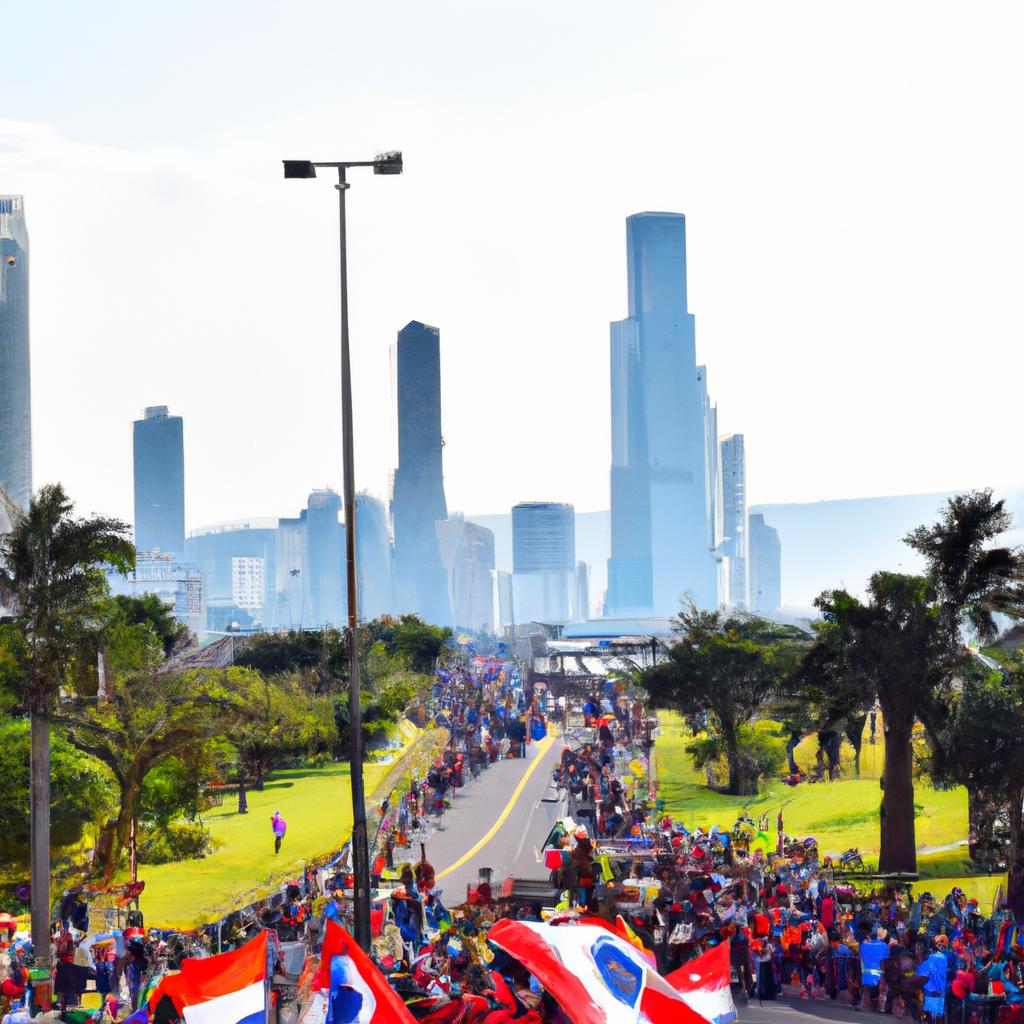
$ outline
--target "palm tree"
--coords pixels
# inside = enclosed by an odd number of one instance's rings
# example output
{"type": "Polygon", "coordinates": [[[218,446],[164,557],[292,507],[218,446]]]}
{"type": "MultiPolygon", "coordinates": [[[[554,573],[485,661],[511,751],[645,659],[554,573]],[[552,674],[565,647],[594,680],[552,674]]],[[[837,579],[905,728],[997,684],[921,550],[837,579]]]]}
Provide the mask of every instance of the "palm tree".
{"type": "Polygon", "coordinates": [[[32,939],[38,962],[50,963],[50,715],[74,653],[76,636],[87,626],[94,608],[107,591],[105,565],[125,573],[133,567],[135,554],[127,524],[105,517],[75,518],[72,503],[60,484],[44,486],[32,500],[27,512],[14,511],[11,532],[0,540],[0,599],[13,611],[20,634],[19,656],[22,680],[22,703],[31,720],[30,854],[32,939]]]}

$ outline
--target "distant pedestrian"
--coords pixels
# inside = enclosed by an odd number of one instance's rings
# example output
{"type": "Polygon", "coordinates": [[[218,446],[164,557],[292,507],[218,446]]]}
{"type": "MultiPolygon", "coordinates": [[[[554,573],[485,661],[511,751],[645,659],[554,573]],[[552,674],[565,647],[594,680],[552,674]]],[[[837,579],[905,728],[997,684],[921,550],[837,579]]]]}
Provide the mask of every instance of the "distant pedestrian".
{"type": "Polygon", "coordinates": [[[279,811],[275,811],[271,818],[272,829],[274,837],[274,849],[275,855],[279,853],[283,839],[287,830],[287,824],[281,815],[279,811]]]}

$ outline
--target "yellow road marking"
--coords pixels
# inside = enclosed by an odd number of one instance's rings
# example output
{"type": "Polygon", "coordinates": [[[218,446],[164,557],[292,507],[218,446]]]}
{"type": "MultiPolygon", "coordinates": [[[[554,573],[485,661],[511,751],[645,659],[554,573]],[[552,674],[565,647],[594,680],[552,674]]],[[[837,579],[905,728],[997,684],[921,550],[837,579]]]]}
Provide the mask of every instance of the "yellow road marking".
{"type": "Polygon", "coordinates": [[[548,752],[557,737],[551,731],[546,738],[537,744],[537,752],[498,818],[491,828],[470,850],[449,867],[438,873],[435,877],[440,879],[456,870],[477,854],[494,836],[499,830],[507,819],[531,776],[548,752]]]}

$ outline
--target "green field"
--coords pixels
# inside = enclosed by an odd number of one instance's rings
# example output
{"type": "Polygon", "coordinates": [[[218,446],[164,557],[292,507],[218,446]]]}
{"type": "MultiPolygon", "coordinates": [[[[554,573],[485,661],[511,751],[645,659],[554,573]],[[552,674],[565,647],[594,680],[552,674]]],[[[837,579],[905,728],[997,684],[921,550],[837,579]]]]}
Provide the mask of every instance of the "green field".
{"type": "MultiPolygon", "coordinates": [[[[862,751],[862,777],[852,777],[852,750],[844,742],[842,779],[832,783],[801,784],[793,788],[778,782],[769,785],[756,797],[731,797],[707,789],[703,774],[696,771],[684,749],[690,737],[679,716],[663,711],[659,716],[662,729],[654,747],[659,790],[668,814],[688,827],[719,825],[722,830],[730,829],[742,809],[755,818],[769,813],[773,840],[777,813],[782,809],[786,833],[817,838],[822,854],[838,854],[850,847],[858,847],[868,861],[878,858],[880,792],[878,778],[882,762],[881,728],[874,746],[865,741],[862,751]]],[[[919,849],[946,846],[967,837],[967,798],[964,789],[936,790],[926,783],[918,783],[915,790],[916,836],[919,849]]],[[[972,876],[965,846],[954,850],[919,855],[919,870],[924,877],[917,887],[941,895],[957,884],[984,902],[991,899],[1002,877],[972,876]]],[[[797,762],[805,767],[813,763],[814,738],[807,738],[796,751],[797,762]]]]}
{"type": "MultiPolygon", "coordinates": [[[[153,866],[140,865],[139,877],[147,883],[140,903],[148,926],[186,928],[213,920],[233,907],[249,904],[280,882],[300,874],[301,863],[338,849],[348,835],[352,821],[348,765],[334,764],[320,768],[277,771],[269,778],[263,791],[248,793],[248,815],[237,815],[237,798],[226,798],[223,806],[203,814],[203,822],[219,845],[214,853],[200,860],[153,866]],[[280,855],[274,856],[270,817],[279,809],[289,825],[280,855]]],[[[371,794],[390,769],[387,765],[367,764],[364,770],[366,792],[371,794]]]]}

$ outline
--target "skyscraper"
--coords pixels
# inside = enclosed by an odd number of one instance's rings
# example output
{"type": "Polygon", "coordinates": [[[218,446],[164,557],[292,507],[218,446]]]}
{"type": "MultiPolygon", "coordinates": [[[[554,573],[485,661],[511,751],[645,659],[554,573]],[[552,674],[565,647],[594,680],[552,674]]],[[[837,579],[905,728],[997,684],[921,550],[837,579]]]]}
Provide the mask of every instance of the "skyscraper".
{"type": "Polygon", "coordinates": [[[439,329],[413,320],[399,331],[395,357],[398,422],[398,465],[395,471],[391,509],[394,538],[394,578],[397,611],[416,612],[431,624],[452,625],[447,578],[441,561],[435,523],[448,518],[443,482],[441,418],[440,350],[439,329]]]}
{"type": "Polygon", "coordinates": [[[166,405],[145,408],[143,419],[133,422],[135,544],[139,551],[159,550],[164,553],[183,554],[185,541],[183,421],[181,417],[170,417],[166,405]]]}
{"type": "Polygon", "coordinates": [[[492,575],[495,567],[495,541],[493,532],[485,527],[467,521],[460,515],[436,523],[442,561],[448,577],[450,600],[454,622],[457,627],[478,632],[492,633],[494,624],[492,575]]]}
{"type": "Polygon", "coordinates": [[[744,438],[742,434],[731,434],[721,439],[722,521],[722,553],[727,559],[727,591],[723,598],[727,604],[739,609],[748,609],[748,549],[744,438]]]}
{"type": "Polygon", "coordinates": [[[359,493],[356,497],[356,545],[358,584],[359,618],[363,620],[373,619],[394,609],[392,579],[392,550],[385,507],[382,501],[367,493],[359,493]]]}
{"type": "Polygon", "coordinates": [[[302,514],[305,519],[306,543],[305,565],[307,573],[307,584],[310,601],[309,623],[317,626],[332,625],[342,629],[346,623],[346,601],[343,587],[344,557],[343,528],[339,520],[341,500],[338,494],[329,489],[317,489],[308,496],[307,508],[302,514]]]}
{"type": "Polygon", "coordinates": [[[17,505],[27,510],[32,491],[31,414],[29,324],[29,241],[24,215],[23,197],[18,195],[0,196],[0,485],[17,505]]]}
{"type": "Polygon", "coordinates": [[[767,617],[775,615],[781,606],[781,545],[779,535],[776,529],[766,524],[762,514],[750,514],[749,519],[749,586],[750,610],[756,614],[767,617]]]}
{"type": "Polygon", "coordinates": [[[573,505],[553,502],[525,502],[512,507],[513,558],[513,599],[516,621],[523,623],[530,621],[561,623],[572,621],[576,597],[575,517],[573,505]]]}
{"type": "Polygon", "coordinates": [[[716,568],[709,542],[705,400],[696,365],[694,319],[687,306],[685,217],[681,214],[645,212],[627,218],[628,318],[611,324],[611,404],[612,426],[611,508],[611,557],[608,563],[607,615],[674,615],[687,594],[703,609],[717,606],[716,568]]]}

